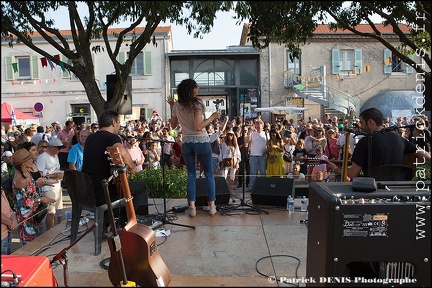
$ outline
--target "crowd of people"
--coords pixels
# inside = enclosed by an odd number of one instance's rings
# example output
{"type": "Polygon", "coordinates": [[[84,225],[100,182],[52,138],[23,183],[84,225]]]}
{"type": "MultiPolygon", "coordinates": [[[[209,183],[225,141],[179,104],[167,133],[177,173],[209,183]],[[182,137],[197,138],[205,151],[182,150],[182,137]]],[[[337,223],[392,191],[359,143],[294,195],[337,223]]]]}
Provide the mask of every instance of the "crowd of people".
{"type": "MultiPolygon", "coordinates": [[[[177,101],[170,97],[167,101],[172,109],[172,118],[168,121],[163,121],[155,109],[151,118],[129,121],[122,125],[118,113],[108,110],[99,115],[97,123],[77,125],[69,119],[62,125],[56,121],[50,126],[33,126],[26,128],[16,125],[2,126],[2,180],[5,173],[12,178],[12,195],[2,189],[2,254],[10,253],[10,232],[18,227],[22,245],[30,241],[62,220],[62,170],[73,169],[85,172],[92,177],[97,205],[105,204],[105,198],[101,184],[103,179],[108,179],[111,165],[104,152],[108,146],[118,147],[132,174],[145,169],[187,169],[188,214],[192,217],[196,215],[195,200],[196,196],[195,183],[197,177],[205,177],[208,190],[208,209],[211,216],[215,215],[215,176],[225,177],[231,194],[244,185],[245,191],[252,191],[256,177],[285,177],[303,181],[341,181],[342,172],[346,169],[348,178],[369,175],[368,168],[386,164],[404,164],[403,155],[409,153],[421,158],[430,160],[430,125],[427,117],[399,118],[393,123],[389,117],[384,118],[380,111],[374,108],[363,111],[355,121],[342,118],[326,116],[324,120],[310,118],[297,120],[292,119],[270,123],[263,121],[259,115],[255,120],[238,116],[231,119],[217,111],[205,120],[203,102],[197,97],[199,87],[193,79],[186,79],[179,84],[177,101]],[[49,204],[45,223],[36,223],[31,216],[40,201],[49,204]],[[372,139],[374,155],[372,163],[368,163],[369,139],[372,139]],[[347,142],[350,149],[344,149],[347,142]]],[[[115,184],[109,187],[112,200],[116,198],[115,184]]],[[[134,195],[134,206],[138,206],[142,195],[134,195]]],[[[122,219],[121,224],[125,224],[128,219],[122,219]]]]}

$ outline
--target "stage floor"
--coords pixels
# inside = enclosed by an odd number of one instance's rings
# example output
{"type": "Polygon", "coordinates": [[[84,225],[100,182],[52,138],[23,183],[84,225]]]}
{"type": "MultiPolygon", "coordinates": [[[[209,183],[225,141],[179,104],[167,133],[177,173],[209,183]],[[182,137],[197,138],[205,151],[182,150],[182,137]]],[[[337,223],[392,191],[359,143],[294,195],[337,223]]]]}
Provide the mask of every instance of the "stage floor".
{"type": "MultiPolygon", "coordinates": [[[[309,214],[298,210],[290,215],[285,207],[253,206],[270,213],[259,213],[244,206],[229,212],[226,209],[222,215],[220,211],[213,217],[199,207],[195,218],[190,218],[186,211],[175,214],[171,212],[167,214],[173,224],[166,224],[162,227],[170,236],[157,237],[158,250],[171,275],[171,281],[168,286],[182,287],[195,286],[203,287],[220,286],[267,286],[274,287],[283,286],[287,287],[293,285],[274,282],[272,276],[291,278],[306,278],[307,225],[301,220],[307,220],[309,214]],[[179,225],[192,225],[194,229],[179,225]]],[[[69,286],[87,286],[92,287],[115,286],[110,282],[107,270],[102,267],[105,260],[111,256],[107,241],[102,242],[102,254],[94,256],[94,233],[88,233],[74,246],[67,251],[68,267],[65,274],[63,267],[56,262],[53,265],[53,271],[59,286],[65,286],[65,275],[69,286]]],[[[68,236],[69,232],[63,232],[68,224],[64,221],[25,246],[15,251],[13,255],[47,256],[50,261],[57,254],[70,245],[68,236]]],[[[164,212],[164,199],[149,199],[149,214],[156,215],[164,212]]],[[[166,199],[167,212],[172,206],[188,204],[186,199],[166,199]]],[[[240,203],[239,199],[244,197],[242,189],[238,189],[236,202],[230,201],[229,205],[235,205],[240,203]]],[[[246,203],[250,203],[250,193],[244,192],[246,203]]],[[[68,198],[66,190],[64,196],[65,206],[68,207],[68,198]]],[[[300,207],[298,198],[295,206],[300,207]]],[[[299,286],[306,286],[300,282],[299,286]]],[[[87,227],[91,225],[91,220],[87,227]]]]}

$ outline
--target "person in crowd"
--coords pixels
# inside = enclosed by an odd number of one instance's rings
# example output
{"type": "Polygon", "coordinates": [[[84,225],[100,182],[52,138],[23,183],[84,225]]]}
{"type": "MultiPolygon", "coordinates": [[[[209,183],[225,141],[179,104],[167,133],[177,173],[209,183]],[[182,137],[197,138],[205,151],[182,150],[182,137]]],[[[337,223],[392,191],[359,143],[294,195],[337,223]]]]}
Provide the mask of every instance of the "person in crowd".
{"type": "Polygon", "coordinates": [[[308,170],[307,164],[307,160],[308,156],[306,149],[304,147],[304,139],[302,139],[300,138],[297,142],[295,146],[295,148],[293,152],[293,161],[299,162],[300,168],[300,172],[306,175],[308,170]]]}
{"type": "Polygon", "coordinates": [[[212,115],[203,121],[203,116],[205,112],[205,104],[197,97],[199,90],[197,83],[192,79],[185,79],[177,86],[178,100],[175,102],[173,97],[170,97],[166,100],[172,109],[172,116],[170,121],[171,127],[176,127],[179,122],[182,128],[183,138],[182,150],[186,165],[188,177],[187,178],[187,190],[189,205],[189,214],[192,218],[196,216],[196,208],[195,204],[196,198],[196,157],[198,155],[203,166],[206,180],[208,195],[208,200],[210,208],[209,212],[212,217],[217,212],[215,202],[216,198],[215,193],[215,184],[214,173],[212,167],[212,153],[209,136],[205,128],[209,124],[220,117],[220,112],[216,111],[212,115]]]}
{"type": "Polygon", "coordinates": [[[245,188],[249,186],[250,179],[249,177],[250,173],[249,156],[249,143],[244,141],[245,139],[245,135],[247,135],[249,130],[248,126],[245,125],[238,130],[242,131],[240,135],[237,139],[237,142],[240,150],[241,156],[241,160],[240,165],[238,171],[238,184],[236,188],[240,188],[243,187],[243,183],[245,184],[245,188]]]}
{"type": "Polygon", "coordinates": [[[173,148],[172,162],[174,166],[178,168],[183,168],[185,165],[185,161],[182,152],[182,139],[183,137],[182,132],[178,132],[176,138],[175,137],[175,142],[173,145],[172,150],[173,148]]]}
{"type": "Polygon", "coordinates": [[[15,194],[15,209],[19,226],[19,237],[22,245],[24,245],[33,240],[38,236],[38,228],[39,224],[32,218],[32,213],[37,210],[38,204],[41,202],[48,204],[54,203],[56,199],[42,195],[37,192],[37,188],[47,184],[46,179],[40,177],[37,181],[32,177],[32,173],[29,172],[34,162],[34,157],[30,152],[25,149],[19,149],[14,154],[12,158],[12,162],[16,170],[12,184],[12,188],[15,194]]]}
{"type": "Polygon", "coordinates": [[[255,131],[249,129],[248,133],[245,138],[245,142],[249,143],[250,158],[249,156],[250,170],[251,175],[250,178],[249,186],[247,190],[248,192],[252,191],[255,180],[258,175],[258,166],[259,168],[259,175],[263,178],[266,174],[266,170],[267,136],[264,130],[264,122],[260,119],[256,119],[254,124],[255,126],[255,131]]]}
{"type": "Polygon", "coordinates": [[[171,159],[172,151],[172,146],[175,141],[175,140],[169,133],[169,128],[167,127],[163,127],[159,136],[160,140],[166,141],[161,143],[163,146],[163,153],[161,153],[161,158],[162,156],[161,162],[164,166],[167,165],[170,169],[172,165],[171,159]]]}
{"type": "Polygon", "coordinates": [[[395,164],[404,164],[404,154],[408,154],[413,153],[418,158],[422,160],[430,160],[430,153],[406,140],[394,133],[382,133],[383,125],[383,116],[380,110],[374,108],[370,108],[363,111],[360,116],[361,129],[369,135],[360,139],[356,145],[351,159],[352,165],[347,171],[347,176],[351,179],[360,175],[361,171],[367,176],[369,175],[368,170],[369,165],[368,160],[369,153],[373,153],[372,162],[370,165],[371,168],[384,165],[395,164]],[[372,149],[370,152],[368,148],[369,142],[370,141],[372,149]]]}
{"type": "Polygon", "coordinates": [[[48,149],[43,153],[37,157],[36,162],[37,168],[42,174],[43,177],[47,177],[59,180],[51,186],[45,186],[41,188],[43,196],[54,199],[56,203],[48,207],[48,211],[45,222],[47,231],[55,226],[55,221],[56,215],[59,224],[62,220],[62,214],[63,204],[61,182],[63,175],[62,171],[60,171],[60,164],[58,156],[60,149],[65,148],[61,140],[57,138],[52,138],[48,144],[48,149]]]}
{"type": "MultiPolygon", "coordinates": [[[[287,152],[291,154],[291,156],[292,156],[295,149],[295,145],[297,142],[297,134],[295,133],[292,125],[288,125],[287,129],[283,132],[283,145],[284,153],[287,152]]],[[[284,174],[289,174],[292,170],[293,160],[292,162],[288,162],[284,161],[284,174]]]]}
{"type": "Polygon", "coordinates": [[[4,175],[4,174],[11,175],[13,166],[11,160],[12,162],[12,158],[13,154],[11,151],[6,151],[4,152],[3,152],[1,160],[1,174],[4,175]]]}
{"type": "Polygon", "coordinates": [[[57,139],[61,140],[61,143],[62,141],[64,147],[59,151],[58,156],[59,161],[61,170],[62,169],[67,169],[68,165],[67,160],[68,154],[72,146],[72,139],[75,134],[74,129],[75,125],[74,121],[68,119],[65,123],[64,128],[57,133],[57,139]]]}
{"type": "Polygon", "coordinates": [[[80,134],[81,130],[87,130],[80,125],[75,125],[73,128],[74,134],[71,141],[71,147],[78,143],[79,143],[80,139],[80,134]]]}
{"type": "MultiPolygon", "coordinates": [[[[210,138],[210,140],[212,151],[212,163],[213,171],[214,175],[218,175],[220,171],[220,161],[219,157],[220,153],[221,138],[223,131],[225,131],[229,118],[230,117],[226,116],[223,123],[221,128],[216,130],[215,129],[215,125],[212,123],[206,126],[206,130],[210,138]]],[[[200,175],[203,171],[203,168],[201,164],[200,167],[200,175]]]]}
{"type": "Polygon", "coordinates": [[[27,142],[30,142],[31,140],[31,139],[36,132],[37,131],[35,131],[30,127],[29,127],[24,130],[24,134],[27,139],[27,142]]]}
{"type": "Polygon", "coordinates": [[[233,131],[228,131],[224,140],[221,144],[220,148],[219,161],[222,165],[221,171],[221,175],[225,178],[228,184],[229,191],[231,195],[235,195],[234,188],[234,183],[236,172],[239,166],[241,159],[241,155],[240,150],[238,146],[236,137],[233,131]],[[230,163],[226,163],[225,159],[230,159],[230,163]]]}
{"type": "MultiPolygon", "coordinates": [[[[315,158],[317,157],[316,153],[315,153],[318,146],[325,148],[327,144],[327,141],[325,137],[324,129],[318,125],[314,125],[310,131],[309,130],[309,134],[310,135],[305,138],[305,148],[308,154],[308,158],[315,158]]],[[[313,180],[311,178],[313,166],[309,165],[308,168],[307,177],[309,181],[313,180]]]]}
{"type": "Polygon", "coordinates": [[[76,170],[80,171],[82,170],[84,150],[85,144],[87,138],[91,133],[90,131],[86,129],[82,129],[79,133],[79,142],[72,146],[68,154],[68,168],[72,170],[76,170]]]}
{"type": "Polygon", "coordinates": [[[32,142],[36,144],[37,145],[40,140],[44,140],[49,141],[50,137],[48,134],[46,134],[43,126],[37,126],[36,131],[36,133],[31,137],[30,142],[32,142]]]}
{"type": "Polygon", "coordinates": [[[156,169],[161,168],[161,164],[160,162],[161,158],[159,152],[157,151],[158,143],[157,141],[153,141],[149,142],[149,147],[147,150],[148,163],[148,167],[151,168],[156,169]]]}
{"type": "Polygon", "coordinates": [[[326,133],[327,134],[326,137],[327,144],[325,148],[324,153],[330,160],[337,160],[339,157],[339,151],[337,146],[337,142],[338,136],[334,129],[328,129],[326,133]]]}
{"type": "MultiPolygon", "coordinates": [[[[98,117],[99,131],[91,134],[87,137],[84,148],[83,164],[82,171],[91,177],[97,206],[106,204],[106,200],[104,191],[102,181],[110,178],[111,174],[112,163],[108,158],[106,152],[107,147],[113,147],[118,149],[124,162],[128,167],[131,176],[136,172],[135,165],[130,155],[123,146],[120,136],[118,135],[120,127],[120,117],[119,113],[113,110],[104,110],[98,117]]],[[[145,196],[145,189],[138,190],[132,194],[132,199],[135,212],[145,196]]],[[[120,191],[117,191],[115,183],[111,180],[108,187],[111,201],[119,200],[120,191]]],[[[123,228],[128,220],[123,206],[119,213],[118,225],[123,228]]],[[[109,219],[108,211],[104,212],[104,225],[105,231],[109,224],[109,219]]]]}
{"type": "Polygon", "coordinates": [[[48,144],[49,142],[45,140],[40,140],[37,145],[37,152],[38,156],[40,155],[47,150],[49,146],[48,144]]]}
{"type": "Polygon", "coordinates": [[[297,161],[293,163],[292,172],[291,172],[287,174],[287,178],[290,178],[296,180],[305,180],[306,178],[304,174],[300,172],[300,163],[301,162],[297,161]]]}
{"type": "Polygon", "coordinates": [[[98,124],[96,123],[92,123],[90,126],[90,132],[93,133],[97,132],[99,128],[98,124]]]}
{"type": "Polygon", "coordinates": [[[276,129],[270,129],[270,139],[267,140],[267,159],[266,172],[266,176],[271,177],[281,177],[285,175],[284,170],[284,162],[283,157],[284,151],[283,142],[281,137],[279,133],[276,129]]]}
{"type": "Polygon", "coordinates": [[[137,139],[136,138],[132,136],[128,136],[127,138],[126,145],[126,150],[130,155],[136,167],[135,166],[135,171],[138,172],[143,170],[142,164],[143,166],[145,159],[143,154],[141,150],[138,145],[137,139]]]}
{"type": "Polygon", "coordinates": [[[9,201],[6,196],[5,192],[3,188],[1,188],[1,255],[10,255],[12,252],[12,231],[18,227],[18,223],[17,218],[15,212],[11,206],[9,201]]]}
{"type": "Polygon", "coordinates": [[[315,151],[316,157],[317,159],[317,163],[314,163],[311,175],[311,180],[315,182],[319,182],[326,181],[328,180],[328,176],[327,165],[329,159],[328,158],[323,152],[323,148],[320,146],[318,146],[315,151]],[[323,163],[320,163],[322,159],[323,163]],[[320,162],[318,162],[319,159],[320,162]]]}

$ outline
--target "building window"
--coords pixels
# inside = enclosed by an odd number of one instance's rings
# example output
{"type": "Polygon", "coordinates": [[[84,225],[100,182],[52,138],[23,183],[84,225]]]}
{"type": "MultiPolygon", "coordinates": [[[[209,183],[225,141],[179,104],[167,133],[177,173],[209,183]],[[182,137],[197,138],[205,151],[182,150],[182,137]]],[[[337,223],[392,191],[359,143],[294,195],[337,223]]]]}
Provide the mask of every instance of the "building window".
{"type": "Polygon", "coordinates": [[[16,59],[18,67],[18,75],[17,79],[31,79],[31,74],[30,57],[17,57],[16,59]]]}
{"type": "MultiPolygon", "coordinates": [[[[413,68],[409,65],[403,62],[397,55],[393,55],[392,51],[388,49],[384,49],[384,73],[387,74],[409,74],[413,73],[413,68]]],[[[413,59],[413,55],[411,55],[407,56],[411,59],[413,59]]]]}
{"type": "Polygon", "coordinates": [[[144,75],[144,63],[143,54],[141,51],[136,57],[133,62],[130,75],[134,76],[135,75],[144,75]]]}
{"type": "Polygon", "coordinates": [[[340,49],[334,48],[336,49],[332,49],[332,74],[345,74],[350,75],[361,74],[363,69],[362,66],[362,49],[340,49]]]}
{"type": "Polygon", "coordinates": [[[292,53],[292,52],[288,50],[287,53],[287,68],[288,72],[292,75],[301,75],[301,64],[300,66],[301,60],[301,55],[300,53],[299,58],[293,58],[292,53]]]}

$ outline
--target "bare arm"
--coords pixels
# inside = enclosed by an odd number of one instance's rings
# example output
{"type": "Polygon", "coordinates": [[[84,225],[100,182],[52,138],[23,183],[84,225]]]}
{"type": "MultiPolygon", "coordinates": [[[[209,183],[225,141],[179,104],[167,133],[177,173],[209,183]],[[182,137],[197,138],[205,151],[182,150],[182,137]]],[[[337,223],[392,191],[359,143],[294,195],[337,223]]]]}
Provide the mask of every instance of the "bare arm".
{"type": "Polygon", "coordinates": [[[202,120],[202,113],[196,113],[195,116],[194,120],[196,129],[196,131],[200,131],[201,130],[211,123],[214,120],[219,118],[220,116],[220,112],[218,111],[216,111],[208,118],[204,120],[202,120]]]}

